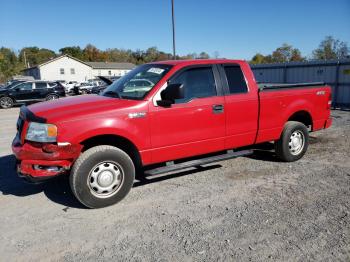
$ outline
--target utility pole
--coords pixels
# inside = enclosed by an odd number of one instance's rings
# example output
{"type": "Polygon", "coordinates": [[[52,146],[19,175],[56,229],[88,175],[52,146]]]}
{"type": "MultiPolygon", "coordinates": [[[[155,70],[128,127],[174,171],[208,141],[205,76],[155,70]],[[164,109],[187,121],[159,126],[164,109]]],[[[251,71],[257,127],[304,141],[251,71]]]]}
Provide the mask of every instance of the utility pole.
{"type": "Polygon", "coordinates": [[[175,25],[174,10],[174,0],[171,0],[172,10],[172,27],[173,43],[173,59],[176,60],[176,55],[175,40],[175,25]]]}
{"type": "Polygon", "coordinates": [[[26,68],[28,68],[27,59],[26,58],[26,54],[24,50],[23,52],[24,60],[26,68]]]}

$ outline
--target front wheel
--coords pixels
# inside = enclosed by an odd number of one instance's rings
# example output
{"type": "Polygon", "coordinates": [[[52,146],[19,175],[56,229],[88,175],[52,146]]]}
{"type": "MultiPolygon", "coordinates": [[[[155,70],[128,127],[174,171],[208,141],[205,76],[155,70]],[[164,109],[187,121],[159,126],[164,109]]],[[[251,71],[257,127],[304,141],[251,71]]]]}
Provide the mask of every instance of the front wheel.
{"type": "Polygon", "coordinates": [[[308,146],[309,138],[309,134],[306,126],[300,122],[292,121],[288,121],[285,126],[281,136],[279,140],[275,142],[275,150],[278,157],[282,160],[288,162],[292,162],[297,160],[303,157],[307,150],[308,146]]]}
{"type": "Polygon", "coordinates": [[[122,200],[128,193],[132,187],[135,176],[135,168],[133,162],[128,154],[118,148],[106,145],[93,147],[87,150],[79,157],[73,166],[70,177],[70,185],[73,193],[80,202],[87,207],[92,208],[99,208],[112,205],[122,200]]]}
{"type": "Polygon", "coordinates": [[[10,97],[4,96],[6,97],[1,97],[0,100],[0,107],[4,109],[11,108],[13,106],[14,102],[10,97]]]}

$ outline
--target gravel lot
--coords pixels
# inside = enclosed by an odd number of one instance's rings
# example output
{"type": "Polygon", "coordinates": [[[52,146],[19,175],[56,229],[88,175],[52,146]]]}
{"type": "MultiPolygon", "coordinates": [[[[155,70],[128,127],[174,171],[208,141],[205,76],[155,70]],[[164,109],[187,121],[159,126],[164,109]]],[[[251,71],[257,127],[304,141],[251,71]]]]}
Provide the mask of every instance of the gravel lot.
{"type": "Polygon", "coordinates": [[[1,208],[0,241],[0,261],[77,260],[185,261],[211,261],[215,260],[253,261],[276,260],[280,261],[333,260],[350,261],[350,112],[333,111],[334,125],[330,129],[311,134],[309,151],[302,160],[292,163],[278,162],[270,151],[257,150],[254,155],[209,165],[200,170],[193,169],[175,174],[151,178],[143,183],[136,181],[134,187],[124,201],[112,207],[96,210],[85,209],[74,198],[65,179],[60,179],[38,186],[23,183],[14,172],[10,144],[15,133],[15,124],[19,109],[15,108],[10,110],[0,110],[0,204],[1,208]]]}

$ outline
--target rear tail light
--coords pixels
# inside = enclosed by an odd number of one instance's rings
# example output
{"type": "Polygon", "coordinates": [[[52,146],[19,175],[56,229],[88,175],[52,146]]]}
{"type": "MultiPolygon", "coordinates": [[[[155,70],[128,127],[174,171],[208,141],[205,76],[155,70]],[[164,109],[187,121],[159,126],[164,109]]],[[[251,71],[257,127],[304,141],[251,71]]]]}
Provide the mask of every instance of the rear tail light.
{"type": "Polygon", "coordinates": [[[330,92],[328,101],[327,106],[327,110],[330,110],[331,109],[332,101],[332,95],[330,92]]]}

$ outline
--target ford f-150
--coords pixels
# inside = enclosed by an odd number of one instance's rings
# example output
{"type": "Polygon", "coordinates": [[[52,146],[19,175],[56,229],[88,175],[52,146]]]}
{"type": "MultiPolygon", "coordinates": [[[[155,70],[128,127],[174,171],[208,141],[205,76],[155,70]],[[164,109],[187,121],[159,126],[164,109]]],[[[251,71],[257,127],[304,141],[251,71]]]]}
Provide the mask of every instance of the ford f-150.
{"type": "Polygon", "coordinates": [[[296,161],[304,155],[308,146],[309,133],[329,127],[332,122],[330,115],[331,99],[331,88],[321,83],[283,84],[257,84],[250,68],[246,62],[239,60],[215,59],[217,60],[192,60],[155,62],[139,66],[108,87],[100,95],[88,95],[66,98],[55,101],[45,102],[21,108],[17,124],[17,133],[12,145],[12,149],[17,159],[17,169],[20,176],[33,182],[42,181],[63,174],[69,175],[70,185],[73,193],[82,204],[91,208],[98,208],[114,204],[124,198],[132,187],[136,174],[159,174],[245,155],[251,153],[247,146],[273,141],[277,157],[284,161],[296,161]]]}

